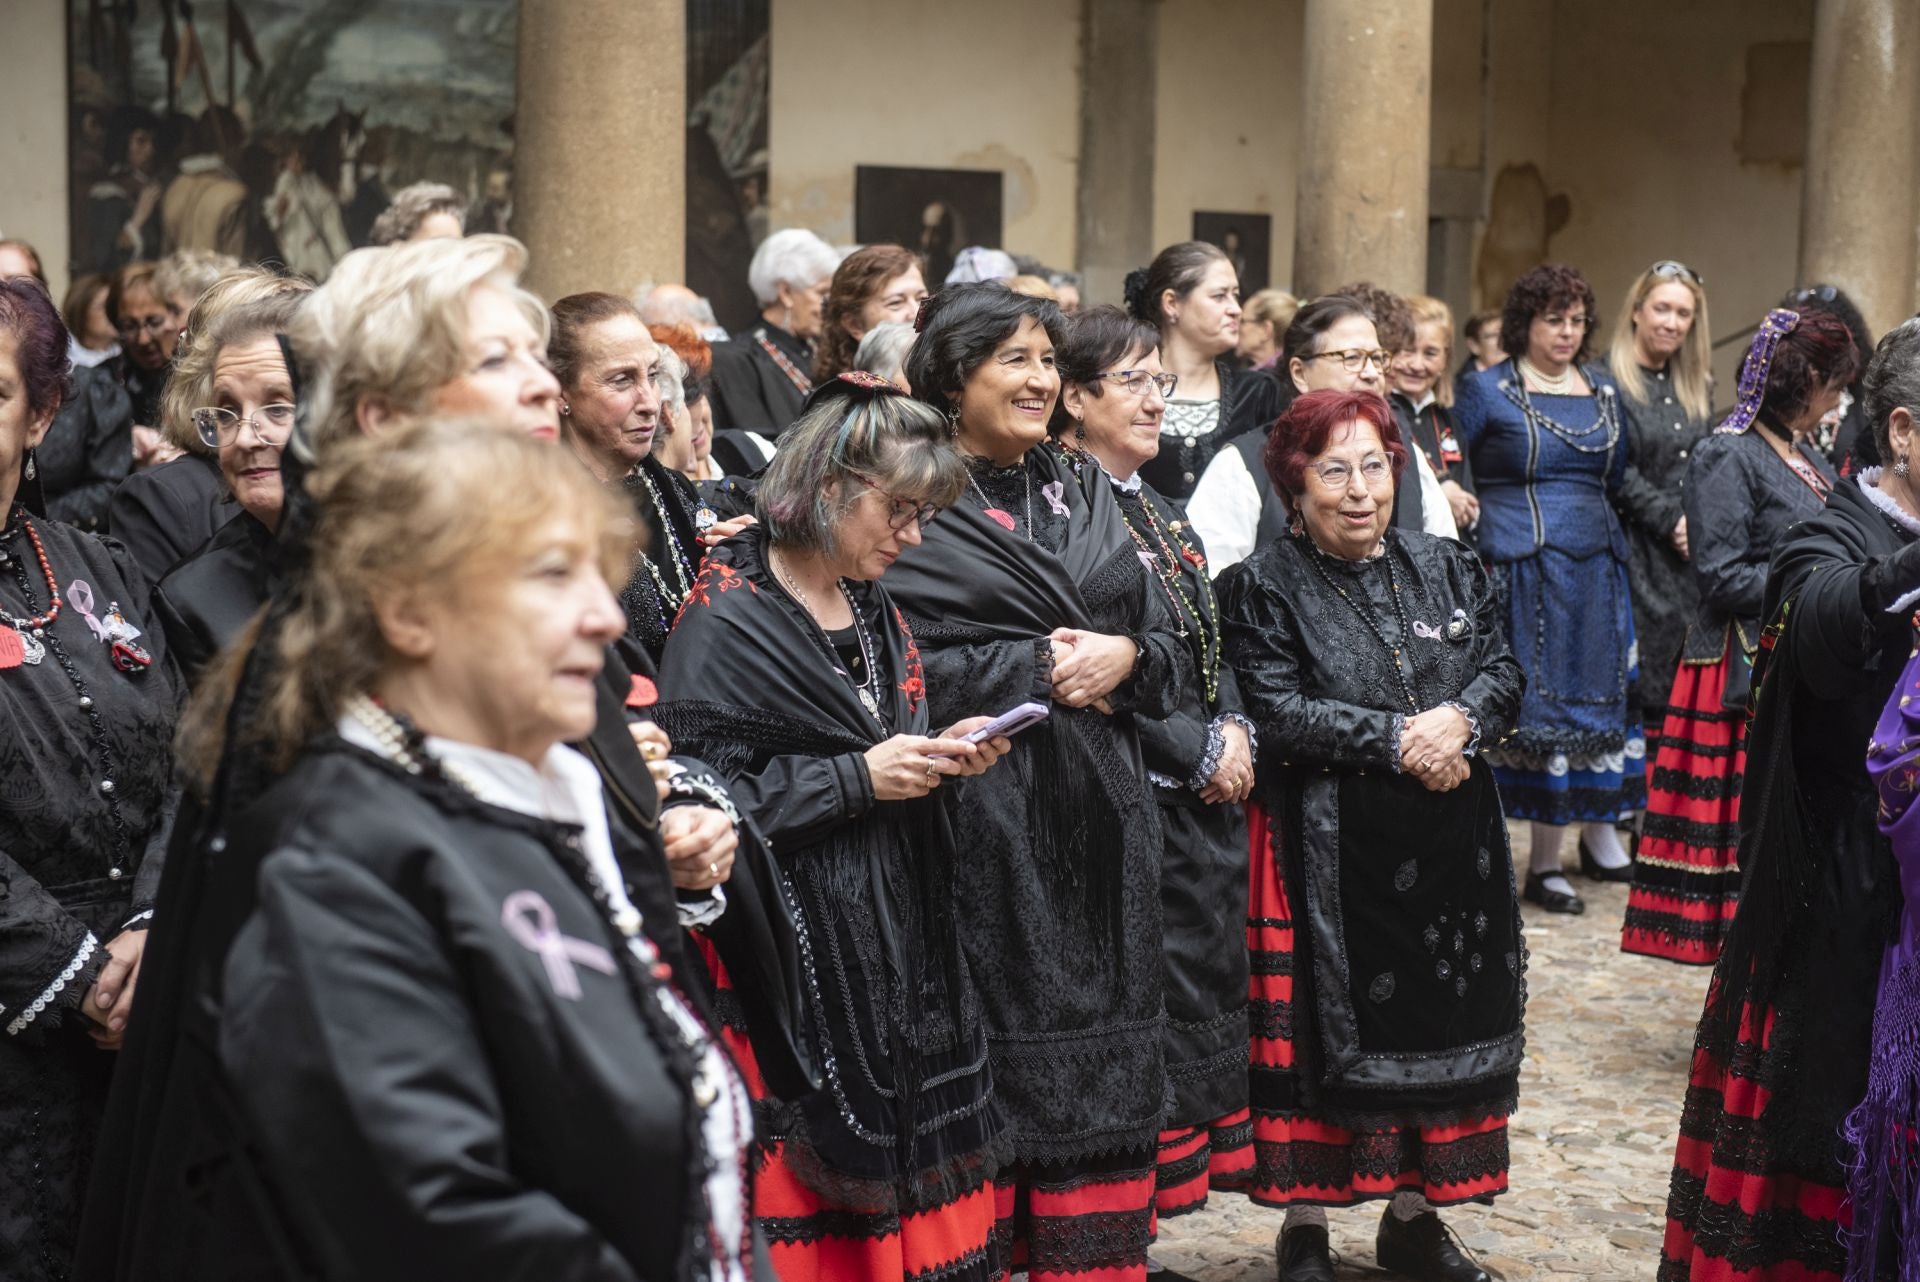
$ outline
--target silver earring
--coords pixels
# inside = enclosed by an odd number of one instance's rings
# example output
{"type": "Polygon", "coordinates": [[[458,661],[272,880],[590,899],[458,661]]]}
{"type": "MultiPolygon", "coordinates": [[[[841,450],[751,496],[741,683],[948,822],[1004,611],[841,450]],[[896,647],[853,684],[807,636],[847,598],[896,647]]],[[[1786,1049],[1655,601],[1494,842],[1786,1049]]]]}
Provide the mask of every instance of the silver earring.
{"type": "Polygon", "coordinates": [[[559,411],[562,416],[566,416],[570,415],[570,406],[567,402],[563,400],[560,405],[559,411]]]}
{"type": "MultiPolygon", "coordinates": [[[[1896,461],[1893,467],[1893,474],[1897,476],[1904,477],[1908,476],[1910,471],[1908,461],[1903,457],[1896,461]]],[[[31,463],[29,463],[29,477],[31,477],[31,463]]]]}
{"type": "Polygon", "coordinates": [[[31,481],[37,478],[37,465],[34,452],[30,449],[27,454],[24,472],[25,479],[31,481]]]}

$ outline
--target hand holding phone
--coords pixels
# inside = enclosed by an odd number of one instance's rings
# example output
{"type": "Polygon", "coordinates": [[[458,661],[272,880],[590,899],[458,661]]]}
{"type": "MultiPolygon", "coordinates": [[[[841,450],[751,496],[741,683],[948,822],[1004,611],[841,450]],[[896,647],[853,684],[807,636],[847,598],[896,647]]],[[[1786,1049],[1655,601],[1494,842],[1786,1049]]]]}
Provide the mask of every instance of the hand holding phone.
{"type": "Polygon", "coordinates": [[[986,724],[961,736],[967,742],[977,744],[993,737],[1009,737],[1046,719],[1049,715],[1049,709],[1045,704],[1029,701],[1021,704],[1001,714],[986,724]]]}

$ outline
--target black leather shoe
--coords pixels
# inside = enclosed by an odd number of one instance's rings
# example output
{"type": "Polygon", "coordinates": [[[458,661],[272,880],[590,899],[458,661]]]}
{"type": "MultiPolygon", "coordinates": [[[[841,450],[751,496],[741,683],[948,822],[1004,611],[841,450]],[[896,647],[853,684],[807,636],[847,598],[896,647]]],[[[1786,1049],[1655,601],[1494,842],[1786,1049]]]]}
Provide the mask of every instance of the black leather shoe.
{"type": "Polygon", "coordinates": [[[1521,896],[1527,901],[1542,907],[1551,912],[1573,915],[1584,914],[1586,903],[1577,895],[1551,889],[1546,886],[1546,875],[1530,871],[1521,896]]]}
{"type": "Polygon", "coordinates": [[[1290,1230],[1283,1230],[1276,1239],[1279,1282],[1335,1282],[1327,1228],[1319,1225],[1303,1225],[1290,1230]]]}
{"type": "Polygon", "coordinates": [[[1583,834],[1578,844],[1581,873],[1589,879],[1603,882],[1630,883],[1633,879],[1633,867],[1631,862],[1616,868],[1608,868],[1600,864],[1592,854],[1583,834]]]}
{"type": "Polygon", "coordinates": [[[1376,1238],[1376,1263],[1380,1268],[1418,1282],[1491,1282],[1488,1273],[1464,1254],[1436,1213],[1427,1211],[1406,1222],[1395,1218],[1390,1209],[1383,1214],[1376,1238]]]}

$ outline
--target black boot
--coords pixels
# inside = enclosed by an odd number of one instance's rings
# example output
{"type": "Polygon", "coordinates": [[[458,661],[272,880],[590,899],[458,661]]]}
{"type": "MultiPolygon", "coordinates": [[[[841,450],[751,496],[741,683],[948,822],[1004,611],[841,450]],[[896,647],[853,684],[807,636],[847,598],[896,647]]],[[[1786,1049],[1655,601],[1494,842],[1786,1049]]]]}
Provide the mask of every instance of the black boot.
{"type": "Polygon", "coordinates": [[[1406,1221],[1398,1220],[1389,1208],[1383,1215],[1376,1237],[1376,1263],[1381,1268],[1419,1282],[1490,1282],[1487,1272],[1463,1254],[1436,1213],[1430,1210],[1406,1221]]]}
{"type": "Polygon", "coordinates": [[[1281,1231],[1276,1240],[1279,1282],[1335,1282],[1327,1227],[1320,1225],[1302,1225],[1281,1231]]]}

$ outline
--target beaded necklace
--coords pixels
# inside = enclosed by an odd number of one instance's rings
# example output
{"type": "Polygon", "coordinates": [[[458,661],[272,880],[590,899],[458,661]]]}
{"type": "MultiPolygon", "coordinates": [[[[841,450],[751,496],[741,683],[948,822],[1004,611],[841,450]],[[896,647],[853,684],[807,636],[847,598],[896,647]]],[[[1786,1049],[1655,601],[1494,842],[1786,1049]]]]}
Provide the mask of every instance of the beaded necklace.
{"type": "Polygon", "coordinates": [[[1595,387],[1592,398],[1596,407],[1596,418],[1593,425],[1584,429],[1570,428],[1537,409],[1531,401],[1525,377],[1502,381],[1501,386],[1512,402],[1518,406],[1531,427],[1551,434],[1576,451],[1589,454],[1610,454],[1618,439],[1620,428],[1614,396],[1611,387],[1595,387]],[[1588,439],[1604,430],[1605,438],[1598,444],[1590,444],[1588,439]]]}
{"type": "Polygon", "coordinates": [[[835,581],[849,608],[864,670],[863,680],[855,684],[850,675],[841,668],[839,658],[816,615],[809,600],[786,569],[774,564],[770,548],[767,561],[784,588],[806,614],[835,669],[852,685],[861,704],[883,731],[887,728],[881,716],[875,685],[877,679],[874,648],[864,623],[843,578],[835,581]]]}
{"type": "Polygon", "coordinates": [[[810,394],[813,389],[811,381],[768,339],[765,327],[759,327],[753,332],[756,341],[803,396],[810,394]]]}
{"type": "MultiPolygon", "coordinates": [[[[700,1113],[710,1112],[724,1093],[733,1114],[734,1135],[743,1139],[751,1135],[752,1115],[741,1104],[742,1089],[729,1089],[711,1073],[710,1038],[703,1038],[701,1021],[689,1011],[687,1020],[676,1019],[666,1007],[670,997],[662,991],[649,992],[633,982],[630,970],[627,976],[651,1032],[665,1041],[669,1031],[694,1064],[689,1096],[700,1113]],[[663,1017],[658,1021],[645,1017],[649,1005],[663,1017]]],[[[482,794],[469,773],[426,749],[422,732],[364,693],[349,698],[344,711],[373,735],[383,754],[411,776],[440,779],[479,799],[482,794]]],[[[671,984],[672,970],[642,931],[643,919],[636,908],[616,906],[597,868],[571,843],[567,844],[569,871],[580,882],[603,919],[610,922],[624,940],[628,953],[643,964],[649,976],[664,990],[671,984]]],[[[705,1242],[711,1258],[728,1275],[751,1276],[753,1218],[747,1213],[740,1242],[732,1247],[723,1241],[709,1206],[705,1242]]],[[[723,1158],[706,1146],[704,1127],[693,1127],[709,1174],[723,1158]]],[[[740,1189],[744,1195],[752,1179],[745,1145],[736,1157],[740,1189]]]]}
{"type": "Polygon", "coordinates": [[[1421,711],[1416,676],[1411,678],[1402,668],[1403,646],[1409,645],[1414,634],[1394,569],[1391,550],[1382,553],[1392,606],[1400,626],[1401,644],[1397,646],[1389,640],[1373,615],[1338,582],[1322,561],[1325,556],[1304,532],[1295,536],[1305,541],[1306,558],[1326,585],[1339,595],[1360,619],[1382,648],[1391,654],[1395,679],[1413,712],[1421,711]]]}
{"type": "MultiPolygon", "coordinates": [[[[37,530],[28,518],[24,507],[16,506],[13,516],[24,530],[48,589],[50,604],[46,611],[25,619],[17,618],[0,608],[0,622],[13,632],[11,637],[0,635],[0,669],[15,667],[22,663],[37,665],[43,661],[46,651],[43,641],[45,631],[60,615],[63,602],[57,589],[56,580],[37,530]]],[[[23,600],[32,605],[23,565],[16,570],[23,589],[23,600]]]]}
{"type": "Polygon", "coordinates": [[[658,516],[668,549],[670,566],[679,585],[678,593],[673,591],[653,559],[643,552],[637,557],[655,584],[660,602],[663,627],[670,629],[672,620],[691,591],[691,585],[687,559],[675,533],[669,511],[653,479],[641,466],[632,473],[643,485],[658,516]]]}
{"type": "Polygon", "coordinates": [[[1195,605],[1183,586],[1182,561],[1192,556],[1191,550],[1159,515],[1144,489],[1137,493],[1155,546],[1151,546],[1134,524],[1124,503],[1118,504],[1122,520],[1132,538],[1156,571],[1155,575],[1179,625],[1178,635],[1184,640],[1190,636],[1184,620],[1191,617],[1200,639],[1199,657],[1206,704],[1211,709],[1217,702],[1221,639],[1220,628],[1209,625],[1209,617],[1218,617],[1210,579],[1202,566],[1198,575],[1204,608],[1195,605]],[[1180,551],[1174,551],[1173,543],[1179,544],[1180,551]]]}

